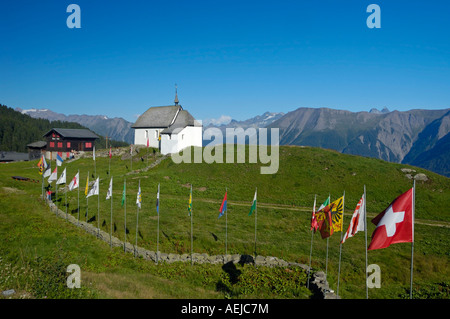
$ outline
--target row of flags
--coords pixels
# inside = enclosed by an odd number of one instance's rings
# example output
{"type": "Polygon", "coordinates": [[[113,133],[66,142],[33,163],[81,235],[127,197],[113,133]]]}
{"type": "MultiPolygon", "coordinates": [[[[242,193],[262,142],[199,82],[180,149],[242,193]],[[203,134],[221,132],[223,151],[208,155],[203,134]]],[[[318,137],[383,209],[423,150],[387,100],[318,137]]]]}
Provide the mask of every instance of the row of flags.
{"type": "MultiPolygon", "coordinates": [[[[381,213],[371,220],[377,226],[372,235],[372,240],[368,248],[370,250],[385,248],[395,243],[408,242],[413,242],[413,188],[400,195],[381,213]]],[[[313,210],[311,221],[311,230],[320,232],[322,238],[329,238],[334,232],[343,231],[343,207],[344,195],[335,201],[330,203],[330,197],[319,207],[318,211],[313,210]]],[[[342,244],[349,238],[353,237],[358,231],[364,231],[366,214],[365,207],[365,195],[363,195],[357,204],[350,221],[348,228],[341,241],[342,244]]]]}
{"type": "MultiPolygon", "coordinates": [[[[413,187],[406,192],[397,197],[387,208],[371,221],[377,226],[372,235],[372,240],[368,248],[370,250],[384,248],[396,243],[413,241],[413,187]]],[[[317,211],[315,209],[315,202],[311,220],[311,230],[320,232],[322,238],[328,238],[336,232],[343,231],[343,213],[344,195],[336,200],[330,203],[330,196],[323,202],[317,211]]],[[[342,238],[341,243],[352,237],[359,231],[365,231],[365,225],[364,221],[366,217],[365,206],[365,195],[363,194],[354,211],[347,230],[342,238]]],[[[49,183],[56,181],[57,185],[62,184],[66,184],[66,169],[64,169],[61,175],[57,177],[58,166],[60,166],[63,161],[61,157],[57,155],[57,166],[52,173],[43,155],[38,162],[39,173],[48,178],[49,183]]],[[[99,195],[99,177],[89,191],[89,176],[87,176],[85,192],[86,198],[95,195],[99,195]]],[[[227,209],[227,191],[226,191],[219,210],[219,218],[223,216],[227,209]]],[[[79,172],[73,178],[68,186],[69,190],[71,191],[79,187],[79,172]]],[[[255,192],[249,214],[251,216],[256,208],[257,193],[255,192]]],[[[112,195],[113,178],[111,177],[106,197],[106,199],[110,199],[112,195]]],[[[142,197],[140,183],[136,201],[137,206],[141,208],[142,197]]],[[[192,186],[191,188],[188,204],[188,214],[190,217],[192,210],[192,186]]],[[[124,182],[122,201],[123,206],[126,194],[126,186],[124,182]]],[[[157,200],[156,207],[159,214],[159,188],[158,186],[157,200]]],[[[95,159],[95,149],[93,153],[94,161],[95,159]]]]}

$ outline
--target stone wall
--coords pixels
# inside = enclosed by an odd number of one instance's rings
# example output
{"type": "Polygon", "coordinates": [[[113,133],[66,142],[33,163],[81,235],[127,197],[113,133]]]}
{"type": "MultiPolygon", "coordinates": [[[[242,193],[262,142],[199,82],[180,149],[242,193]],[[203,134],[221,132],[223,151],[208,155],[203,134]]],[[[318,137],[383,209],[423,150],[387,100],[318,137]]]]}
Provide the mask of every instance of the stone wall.
{"type": "MultiPolygon", "coordinates": [[[[65,219],[69,222],[81,228],[85,231],[108,243],[113,247],[122,247],[125,252],[134,254],[137,257],[159,263],[185,262],[196,263],[225,264],[229,262],[236,264],[253,264],[257,266],[274,267],[298,267],[303,269],[307,272],[310,270],[308,265],[292,262],[288,262],[273,256],[256,256],[235,254],[221,255],[210,255],[203,253],[181,254],[165,253],[150,251],[127,242],[125,243],[119,239],[100,229],[91,224],[81,221],[70,214],[67,214],[63,211],[57,208],[55,204],[51,201],[46,200],[52,213],[61,218],[65,219]]],[[[315,298],[328,299],[339,299],[329,287],[325,274],[321,271],[313,272],[310,281],[310,288],[313,293],[315,298]]]]}

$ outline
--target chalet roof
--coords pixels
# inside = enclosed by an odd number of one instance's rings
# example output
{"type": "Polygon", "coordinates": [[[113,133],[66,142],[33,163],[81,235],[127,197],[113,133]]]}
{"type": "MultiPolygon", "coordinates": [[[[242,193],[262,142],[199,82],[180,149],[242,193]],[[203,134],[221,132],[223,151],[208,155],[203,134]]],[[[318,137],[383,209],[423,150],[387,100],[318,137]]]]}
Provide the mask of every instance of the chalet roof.
{"type": "Polygon", "coordinates": [[[51,132],[55,131],[56,132],[60,135],[65,138],[80,138],[93,139],[97,139],[99,138],[96,134],[91,131],[87,129],[73,129],[57,128],[53,128],[45,134],[42,136],[48,136],[51,132]]]}
{"type": "Polygon", "coordinates": [[[27,147],[32,148],[42,148],[46,147],[47,143],[46,141],[37,141],[29,144],[27,144],[27,147]]]}
{"type": "Polygon", "coordinates": [[[26,161],[29,160],[29,156],[28,153],[24,153],[11,151],[0,151],[0,162],[22,161],[26,161]]]}

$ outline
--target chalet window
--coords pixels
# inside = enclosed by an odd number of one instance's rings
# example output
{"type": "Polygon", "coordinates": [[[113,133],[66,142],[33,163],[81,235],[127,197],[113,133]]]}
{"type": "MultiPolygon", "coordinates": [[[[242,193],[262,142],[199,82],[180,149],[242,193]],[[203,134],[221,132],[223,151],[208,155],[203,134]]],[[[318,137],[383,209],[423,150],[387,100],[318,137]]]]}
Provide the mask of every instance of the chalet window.
{"type": "Polygon", "coordinates": [[[67,148],[70,148],[71,146],[71,142],[67,142],[66,144],[67,148]]]}
{"type": "Polygon", "coordinates": [[[58,148],[62,148],[63,147],[63,143],[62,142],[58,142],[57,145],[58,148]]]}
{"type": "Polygon", "coordinates": [[[50,147],[53,148],[55,147],[55,142],[50,142],[50,147]]]}
{"type": "Polygon", "coordinates": [[[158,130],[155,130],[155,138],[158,138],[158,130]]]}
{"type": "Polygon", "coordinates": [[[182,141],[184,138],[184,134],[182,134],[181,137],[182,141]]]}
{"type": "Polygon", "coordinates": [[[92,148],[92,142],[86,142],[85,145],[86,148],[92,148]]]}

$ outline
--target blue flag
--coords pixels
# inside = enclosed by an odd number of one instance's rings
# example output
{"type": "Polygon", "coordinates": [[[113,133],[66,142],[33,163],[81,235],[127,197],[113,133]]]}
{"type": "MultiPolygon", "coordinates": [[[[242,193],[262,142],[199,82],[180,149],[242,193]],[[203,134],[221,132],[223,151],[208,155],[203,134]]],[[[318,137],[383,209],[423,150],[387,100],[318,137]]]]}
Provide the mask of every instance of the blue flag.
{"type": "Polygon", "coordinates": [[[59,154],[57,154],[56,158],[56,162],[57,166],[61,166],[63,161],[63,160],[59,154]]]}

